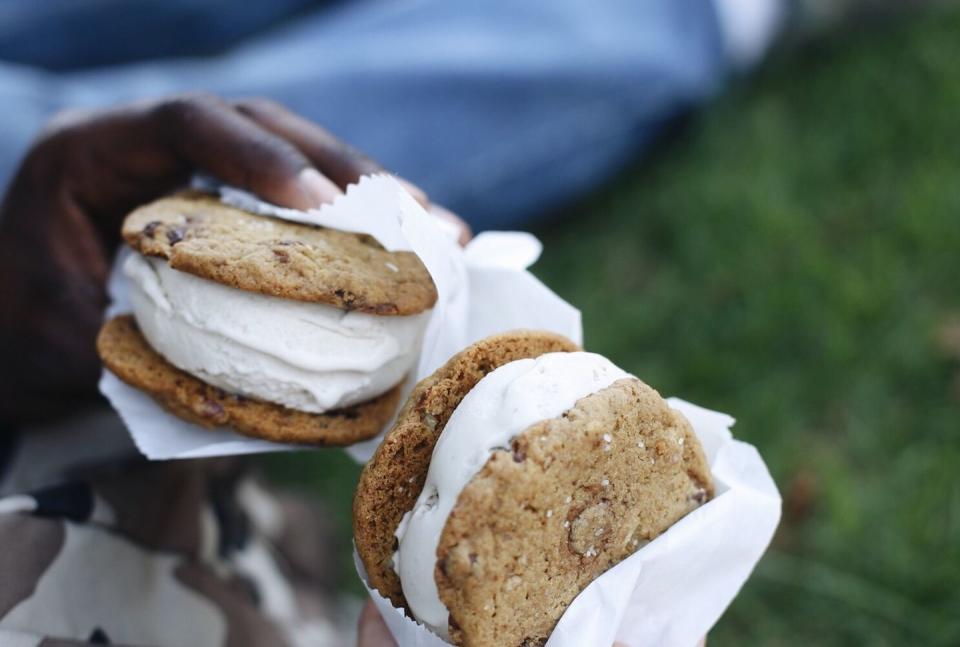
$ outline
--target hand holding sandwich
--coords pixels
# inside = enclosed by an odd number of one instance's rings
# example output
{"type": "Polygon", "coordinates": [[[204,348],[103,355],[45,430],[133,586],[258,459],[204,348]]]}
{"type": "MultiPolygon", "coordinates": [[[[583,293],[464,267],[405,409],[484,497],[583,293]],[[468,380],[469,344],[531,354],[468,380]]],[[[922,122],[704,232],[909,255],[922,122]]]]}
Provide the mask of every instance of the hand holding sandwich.
{"type": "MultiPolygon", "coordinates": [[[[28,152],[0,208],[0,244],[7,252],[0,260],[0,288],[5,306],[0,317],[0,386],[5,394],[0,412],[0,421],[15,424],[37,421],[62,414],[94,398],[100,363],[93,345],[107,299],[105,285],[123,217],[134,207],[187,184],[194,173],[203,172],[283,206],[305,209],[330,201],[362,175],[382,170],[379,165],[316,125],[271,102],[259,99],[230,102],[207,95],[189,95],[93,111],[70,111],[55,118],[28,152]]],[[[426,203],[424,192],[408,184],[407,189],[420,201],[426,203]]]]}

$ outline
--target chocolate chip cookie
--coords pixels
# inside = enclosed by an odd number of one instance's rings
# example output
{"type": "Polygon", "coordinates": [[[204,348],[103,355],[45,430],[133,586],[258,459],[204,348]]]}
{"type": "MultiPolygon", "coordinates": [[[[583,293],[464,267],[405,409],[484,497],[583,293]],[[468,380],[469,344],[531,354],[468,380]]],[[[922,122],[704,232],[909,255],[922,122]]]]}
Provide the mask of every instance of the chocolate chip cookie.
{"type": "Polygon", "coordinates": [[[251,213],[223,204],[215,198],[198,192],[189,192],[158,200],[135,210],[123,221],[122,236],[131,247],[142,254],[166,259],[172,268],[240,289],[290,299],[327,304],[345,310],[388,316],[413,315],[431,308],[437,300],[436,287],[419,258],[411,252],[388,252],[371,236],[296,223],[251,213]]]}
{"type": "MultiPolygon", "coordinates": [[[[671,409],[655,390],[633,377],[626,377],[582,399],[558,417],[536,423],[515,436],[508,447],[496,449],[460,493],[440,535],[434,575],[440,597],[449,612],[449,636],[457,645],[543,645],[571,601],[595,579],[713,496],[714,487],[701,446],[685,417],[671,409]]],[[[433,449],[449,418],[464,396],[487,374],[508,362],[549,352],[578,350],[572,343],[547,333],[523,332],[490,338],[470,347],[418,385],[360,479],[354,502],[354,530],[357,550],[373,587],[399,607],[407,608],[400,580],[393,568],[397,526],[404,514],[412,509],[423,488],[433,449]]]]}

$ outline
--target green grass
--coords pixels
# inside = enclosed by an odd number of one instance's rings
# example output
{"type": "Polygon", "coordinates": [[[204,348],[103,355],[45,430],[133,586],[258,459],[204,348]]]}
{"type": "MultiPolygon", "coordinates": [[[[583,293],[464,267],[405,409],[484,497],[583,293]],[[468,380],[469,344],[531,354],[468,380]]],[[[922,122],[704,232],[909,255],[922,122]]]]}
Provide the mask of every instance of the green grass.
{"type": "MultiPolygon", "coordinates": [[[[784,519],[769,553],[710,637],[710,645],[791,644],[960,645],[960,349],[952,354],[941,340],[960,310],[960,12],[904,20],[870,31],[842,34],[775,57],[756,77],[738,85],[682,129],[648,161],[538,231],[547,250],[535,273],[583,310],[587,348],[607,355],[661,390],[737,416],[736,434],[760,448],[785,498],[784,519]]],[[[274,471],[327,494],[334,514],[345,522],[357,469],[341,454],[329,452],[269,459],[274,471]]]]}

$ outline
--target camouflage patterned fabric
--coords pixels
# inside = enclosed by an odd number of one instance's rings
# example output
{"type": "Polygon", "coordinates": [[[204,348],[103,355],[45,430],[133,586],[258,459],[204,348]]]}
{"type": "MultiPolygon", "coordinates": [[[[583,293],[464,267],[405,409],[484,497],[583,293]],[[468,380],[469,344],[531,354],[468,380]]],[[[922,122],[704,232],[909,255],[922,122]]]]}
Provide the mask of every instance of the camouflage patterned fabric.
{"type": "MultiPolygon", "coordinates": [[[[0,444],[0,592],[0,643],[3,647],[93,645],[236,647],[272,645],[350,645],[357,608],[338,599],[330,589],[333,579],[330,538],[321,511],[303,501],[274,492],[249,474],[242,459],[212,459],[150,464],[105,443],[100,454],[111,458],[100,464],[80,446],[89,441],[90,433],[35,431],[28,434],[5,433],[0,444]],[[48,481],[56,474],[83,475],[63,482],[48,483],[25,494],[10,493],[26,474],[35,481],[41,468],[25,469],[23,462],[54,451],[61,460],[47,461],[48,481]],[[69,456],[83,455],[80,467],[69,456]]],[[[115,433],[106,437],[127,442],[115,433]]]]}

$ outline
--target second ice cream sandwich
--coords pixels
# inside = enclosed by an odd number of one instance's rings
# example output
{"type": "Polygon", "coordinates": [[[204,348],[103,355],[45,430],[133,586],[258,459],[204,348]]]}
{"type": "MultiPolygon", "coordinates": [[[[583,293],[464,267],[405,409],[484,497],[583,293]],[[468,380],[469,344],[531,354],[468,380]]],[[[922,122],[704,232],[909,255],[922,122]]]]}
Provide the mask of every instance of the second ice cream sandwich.
{"type": "Polygon", "coordinates": [[[354,538],[371,586],[431,631],[459,646],[520,646],[544,644],[567,607],[587,585],[709,499],[715,491],[703,451],[688,422],[653,389],[599,355],[583,352],[566,339],[549,333],[526,331],[493,336],[464,350],[415,388],[393,427],[361,475],[354,502],[354,538]]]}
{"type": "Polygon", "coordinates": [[[411,252],[388,252],[370,236],[291,222],[245,212],[203,194],[191,192],[158,200],[131,213],[123,224],[122,235],[133,251],[122,268],[129,281],[132,314],[106,322],[98,340],[98,350],[107,368],[127,383],[148,393],[175,415],[206,426],[229,426],[246,435],[287,442],[345,445],[377,434],[395,411],[401,382],[417,361],[421,340],[438,292],[422,262],[411,252]]]}

